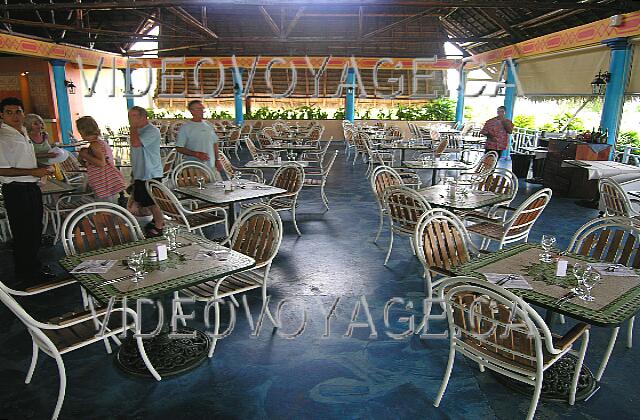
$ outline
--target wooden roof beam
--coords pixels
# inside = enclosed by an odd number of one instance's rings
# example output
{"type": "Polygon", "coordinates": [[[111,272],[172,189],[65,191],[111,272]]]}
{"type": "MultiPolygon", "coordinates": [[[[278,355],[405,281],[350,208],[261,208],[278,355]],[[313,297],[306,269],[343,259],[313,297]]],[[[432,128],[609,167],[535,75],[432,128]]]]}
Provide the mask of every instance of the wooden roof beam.
{"type": "MultiPolygon", "coordinates": [[[[497,0],[488,1],[484,0],[466,0],[452,1],[445,3],[441,1],[409,0],[346,0],[338,6],[390,6],[394,7],[401,6],[425,8],[429,7],[448,8],[470,8],[493,9],[512,8],[534,10],[554,10],[561,9],[572,10],[576,9],[587,10],[604,10],[612,12],[634,8],[633,0],[619,0],[612,4],[586,3],[577,3],[573,1],[557,1],[552,3],[547,1],[497,0]]],[[[106,10],[152,8],[163,7],[196,6],[212,5],[211,0],[125,0],[123,1],[87,2],[83,3],[39,3],[35,4],[27,3],[0,4],[0,11],[60,10],[106,10]]],[[[215,4],[219,5],[252,6],[301,6],[310,4],[305,0],[216,0],[215,4]]],[[[314,5],[336,6],[335,1],[317,0],[314,5]]]]}
{"type": "Polygon", "coordinates": [[[479,9],[478,11],[486,18],[491,22],[501,28],[507,33],[511,36],[514,42],[518,42],[526,38],[519,30],[512,26],[507,23],[502,17],[497,14],[495,10],[489,9],[479,9]]]}
{"type": "Polygon", "coordinates": [[[294,17],[289,24],[283,36],[284,38],[288,37],[293,30],[297,24],[299,20],[303,15],[305,10],[305,7],[300,7],[297,11],[294,17]]]}
{"type": "Polygon", "coordinates": [[[427,9],[427,10],[409,17],[400,20],[373,31],[366,34],[362,35],[361,39],[367,39],[372,37],[380,33],[387,31],[396,27],[419,19],[427,15],[432,12],[432,9],[427,9]]]}
{"type": "Polygon", "coordinates": [[[261,6],[260,5],[259,9],[265,20],[275,35],[279,37],[281,36],[280,28],[273,19],[268,12],[265,7],[261,6]]]}
{"type": "Polygon", "coordinates": [[[217,39],[219,38],[217,34],[209,28],[205,26],[195,18],[191,14],[181,7],[169,7],[168,10],[175,14],[175,15],[186,23],[193,25],[200,30],[205,33],[212,38],[217,39]]]}

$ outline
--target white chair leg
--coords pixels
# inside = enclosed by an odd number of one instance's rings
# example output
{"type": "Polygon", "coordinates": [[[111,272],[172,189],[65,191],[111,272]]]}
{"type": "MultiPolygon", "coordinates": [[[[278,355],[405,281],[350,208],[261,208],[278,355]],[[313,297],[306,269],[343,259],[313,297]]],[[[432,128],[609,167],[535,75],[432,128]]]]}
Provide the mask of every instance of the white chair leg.
{"type": "Polygon", "coordinates": [[[595,376],[596,381],[600,381],[612,353],[617,337],[620,328],[616,326],[613,330],[610,337],[609,342],[602,359],[601,363],[595,376]]]}
{"type": "Polygon", "coordinates": [[[443,380],[435,401],[434,404],[435,407],[439,407],[442,398],[446,390],[452,371],[455,359],[455,348],[451,345],[450,349],[448,361],[443,380]]]}
{"type": "Polygon", "coordinates": [[[414,242],[412,238],[410,240],[410,244],[412,252],[412,253],[415,257],[416,253],[414,242]]]}
{"type": "Polygon", "coordinates": [[[386,266],[392,250],[394,238],[394,233],[392,228],[390,228],[391,234],[389,246],[384,263],[382,264],[386,266]]]}
{"type": "Polygon", "coordinates": [[[58,417],[62,407],[64,401],[66,389],[66,373],[64,364],[62,359],[59,354],[54,354],[54,359],[56,360],[58,368],[60,378],[59,379],[59,392],[58,397],[54,411],[52,416],[52,420],[56,420],[58,417]]]}
{"type": "Polygon", "coordinates": [[[30,366],[25,380],[25,384],[30,384],[35,369],[37,364],[39,352],[39,349],[36,343],[32,337],[32,358],[30,366]]]}
{"type": "Polygon", "coordinates": [[[380,234],[381,234],[384,223],[384,217],[382,209],[380,209],[379,216],[379,224],[376,236],[373,242],[376,243],[379,238],[380,234]]]}
{"type": "Polygon", "coordinates": [[[537,408],[538,403],[542,388],[543,380],[543,376],[541,375],[535,379],[536,381],[532,398],[530,403],[529,410],[527,415],[526,420],[533,420],[534,415],[537,408]]]}
{"type": "Polygon", "coordinates": [[[626,347],[630,349],[632,348],[633,336],[633,330],[635,318],[635,316],[629,320],[627,328],[627,342],[626,347]]]}
{"type": "Polygon", "coordinates": [[[220,305],[217,299],[214,303],[214,333],[209,351],[208,356],[210,358],[212,357],[216,347],[218,339],[217,337],[219,333],[220,321],[220,305]]]}
{"type": "Polygon", "coordinates": [[[560,314],[559,316],[559,320],[560,324],[565,324],[566,320],[564,315],[560,314]]]}
{"type": "Polygon", "coordinates": [[[321,197],[323,201],[325,207],[328,212],[329,209],[329,204],[328,199],[325,192],[325,188],[324,181],[321,185],[321,197]]]}
{"type": "Polygon", "coordinates": [[[575,401],[575,397],[580,373],[584,360],[589,340],[589,331],[587,330],[584,334],[582,338],[582,342],[578,359],[575,369],[570,390],[569,401],[569,405],[574,405],[575,401]]]}
{"type": "Polygon", "coordinates": [[[148,370],[158,382],[161,380],[161,377],[151,363],[145,351],[143,342],[141,337],[135,337],[139,353],[144,363],[148,370]]]}
{"type": "Polygon", "coordinates": [[[295,206],[296,208],[296,203],[294,202],[291,210],[294,227],[299,237],[300,235],[301,237],[301,233],[298,227],[296,217],[296,213],[295,206]]]}

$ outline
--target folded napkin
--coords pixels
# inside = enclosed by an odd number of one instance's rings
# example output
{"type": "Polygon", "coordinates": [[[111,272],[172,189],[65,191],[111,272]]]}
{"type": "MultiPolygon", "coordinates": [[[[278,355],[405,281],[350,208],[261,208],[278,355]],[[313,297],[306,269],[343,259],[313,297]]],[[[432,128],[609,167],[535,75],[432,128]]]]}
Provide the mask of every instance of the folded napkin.
{"type": "Polygon", "coordinates": [[[638,276],[634,270],[621,264],[607,263],[590,263],[591,267],[596,270],[599,274],[603,276],[622,277],[634,277],[638,276]]]}
{"type": "Polygon", "coordinates": [[[117,260],[85,260],[73,269],[70,273],[73,274],[103,274],[109,271],[110,268],[116,264],[117,260]]]}
{"type": "Polygon", "coordinates": [[[528,282],[522,275],[514,274],[485,273],[482,273],[489,282],[496,285],[503,287],[507,289],[524,289],[531,290],[532,286],[528,282]]]}

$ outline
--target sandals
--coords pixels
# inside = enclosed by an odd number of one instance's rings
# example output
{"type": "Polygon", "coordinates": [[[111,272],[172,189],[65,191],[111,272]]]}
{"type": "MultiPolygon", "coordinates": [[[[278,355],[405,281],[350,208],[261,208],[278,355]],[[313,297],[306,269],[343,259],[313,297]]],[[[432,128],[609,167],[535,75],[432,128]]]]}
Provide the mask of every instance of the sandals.
{"type": "Polygon", "coordinates": [[[145,232],[147,237],[155,237],[162,236],[163,234],[163,229],[161,228],[157,228],[153,222],[149,222],[145,227],[145,232]]]}

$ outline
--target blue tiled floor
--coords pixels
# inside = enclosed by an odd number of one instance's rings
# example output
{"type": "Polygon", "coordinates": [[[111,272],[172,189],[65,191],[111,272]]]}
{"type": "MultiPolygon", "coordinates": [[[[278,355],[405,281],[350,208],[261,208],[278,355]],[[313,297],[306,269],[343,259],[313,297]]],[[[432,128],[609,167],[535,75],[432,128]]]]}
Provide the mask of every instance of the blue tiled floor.
{"type": "MultiPolygon", "coordinates": [[[[296,331],[306,309],[308,322],[304,332],[292,340],[279,336],[267,320],[258,337],[253,337],[244,314],[240,314],[234,332],[218,344],[214,357],[192,372],[159,382],[128,376],[119,371],[100,343],[64,356],[68,379],[67,394],[60,418],[83,419],[114,418],[164,419],[195,418],[493,418],[508,419],[524,417],[530,400],[503,387],[489,373],[480,373],[475,365],[459,357],[440,409],[432,406],[442,377],[448,353],[447,340],[421,340],[416,336],[403,340],[392,340],[385,331],[401,332],[404,326],[394,321],[408,312],[395,312],[388,330],[383,323],[383,306],[391,297],[401,297],[419,304],[422,297],[421,269],[405,238],[396,241],[388,269],[382,265],[388,238],[385,230],[378,245],[371,243],[377,227],[377,208],[364,175],[365,164],[346,164],[341,153],[327,186],[331,210],[324,212],[316,190],[304,191],[298,221],[304,236],[297,238],[288,215],[284,215],[285,237],[273,268],[269,289],[273,307],[285,297],[290,302],[283,309],[283,333],[296,331]],[[355,306],[361,296],[366,298],[378,335],[373,340],[367,328],[356,329],[351,337],[344,337],[355,306]],[[323,337],[326,322],[320,304],[326,309],[339,297],[336,314],[331,320],[329,337],[323,337]]],[[[4,308],[0,308],[0,419],[46,418],[52,413],[58,390],[58,376],[54,361],[42,355],[31,385],[23,384],[30,359],[31,343],[25,328],[4,308]]],[[[588,401],[573,406],[560,402],[541,402],[537,413],[539,418],[603,418],[614,414],[620,418],[636,418],[636,391],[639,385],[638,350],[617,345],[599,392],[588,401]]],[[[529,238],[536,242],[545,231],[555,233],[561,246],[566,246],[575,229],[598,213],[576,206],[571,200],[554,197],[529,238]]],[[[22,299],[23,304],[42,319],[78,308],[80,293],[75,286],[45,296],[22,299]]],[[[587,360],[589,367],[596,368],[608,338],[608,331],[594,328],[587,360]]],[[[52,264],[62,255],[61,246],[46,248],[42,252],[52,264]]],[[[11,272],[9,251],[1,251],[3,279],[11,272]]],[[[522,183],[517,203],[538,187],[522,183]]],[[[251,294],[249,301],[255,319],[259,308],[259,297],[251,294]]],[[[200,318],[202,306],[195,307],[200,318]]],[[[203,326],[201,319],[194,326],[203,326]]]]}

